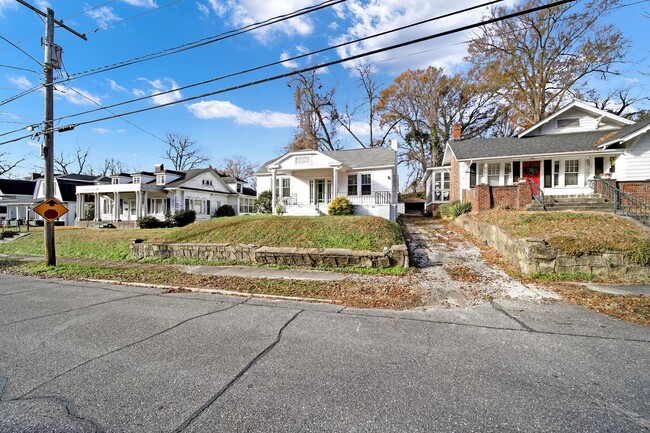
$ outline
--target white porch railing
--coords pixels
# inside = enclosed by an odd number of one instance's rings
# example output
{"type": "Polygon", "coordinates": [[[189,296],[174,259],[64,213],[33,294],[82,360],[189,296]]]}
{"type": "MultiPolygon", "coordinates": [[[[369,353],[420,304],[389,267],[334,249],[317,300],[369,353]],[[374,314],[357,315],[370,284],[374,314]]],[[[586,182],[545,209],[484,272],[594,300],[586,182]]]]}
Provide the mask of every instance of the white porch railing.
{"type": "Polygon", "coordinates": [[[370,194],[364,195],[349,195],[345,192],[341,192],[337,193],[337,197],[345,197],[353,204],[365,205],[366,204],[391,204],[392,195],[390,191],[374,191],[370,194]]]}

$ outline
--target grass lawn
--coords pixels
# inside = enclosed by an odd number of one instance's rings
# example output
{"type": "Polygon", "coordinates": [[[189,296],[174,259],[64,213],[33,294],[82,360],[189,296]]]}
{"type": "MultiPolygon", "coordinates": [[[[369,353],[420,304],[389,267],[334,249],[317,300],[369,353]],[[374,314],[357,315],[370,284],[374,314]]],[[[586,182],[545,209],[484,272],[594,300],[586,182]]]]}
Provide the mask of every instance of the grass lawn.
{"type": "Polygon", "coordinates": [[[512,237],[517,238],[541,238],[545,240],[554,248],[577,255],[595,252],[615,251],[638,255],[639,261],[645,259],[650,261],[650,231],[627,219],[611,214],[583,212],[530,212],[494,210],[472,214],[468,214],[466,218],[500,227],[512,237]]]}
{"type": "MultiPolygon", "coordinates": [[[[345,248],[353,250],[363,250],[380,251],[386,246],[404,243],[398,224],[382,218],[366,216],[342,216],[300,217],[257,215],[210,219],[181,228],[163,229],[78,229],[63,227],[56,227],[56,252],[58,257],[110,260],[130,260],[129,243],[138,237],[146,242],[181,243],[235,243],[277,247],[326,248],[345,248]]],[[[42,229],[33,229],[33,234],[5,244],[0,244],[0,253],[8,253],[29,256],[40,256],[44,254],[42,229]]]]}
{"type": "Polygon", "coordinates": [[[365,281],[352,280],[330,281],[308,281],[277,279],[227,277],[218,276],[189,274],[168,265],[139,263],[131,263],[127,268],[118,263],[87,264],[79,263],[60,263],[55,267],[47,267],[41,262],[30,262],[0,261],[0,271],[16,274],[74,280],[91,279],[101,279],[119,282],[133,282],[164,285],[180,288],[186,287],[223,290],[257,294],[265,294],[298,297],[316,300],[326,300],[343,305],[361,308],[380,308],[401,309],[421,306],[424,291],[421,287],[402,283],[399,277],[384,277],[379,280],[365,281]]]}

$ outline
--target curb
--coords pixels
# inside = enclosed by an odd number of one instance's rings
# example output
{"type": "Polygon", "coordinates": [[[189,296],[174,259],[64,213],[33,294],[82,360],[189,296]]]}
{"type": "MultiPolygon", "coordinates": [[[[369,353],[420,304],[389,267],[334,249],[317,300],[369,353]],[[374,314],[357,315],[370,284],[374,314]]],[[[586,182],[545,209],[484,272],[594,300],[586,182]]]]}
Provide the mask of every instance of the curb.
{"type": "Polygon", "coordinates": [[[97,279],[82,279],[85,281],[106,284],[115,284],[134,287],[138,287],[164,289],[185,289],[197,293],[216,294],[228,296],[233,296],[249,298],[257,298],[277,300],[296,301],[312,303],[322,303],[342,305],[341,301],[329,299],[311,298],[307,298],[288,296],[242,292],[219,289],[211,289],[190,287],[163,285],[121,281],[97,279]]]}

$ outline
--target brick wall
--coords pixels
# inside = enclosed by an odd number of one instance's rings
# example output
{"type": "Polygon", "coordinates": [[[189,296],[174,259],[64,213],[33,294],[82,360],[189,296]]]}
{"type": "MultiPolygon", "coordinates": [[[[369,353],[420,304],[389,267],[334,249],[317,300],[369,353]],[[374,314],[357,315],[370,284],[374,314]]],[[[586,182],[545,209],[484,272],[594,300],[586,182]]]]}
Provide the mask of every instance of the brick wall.
{"type": "Polygon", "coordinates": [[[631,195],[638,199],[643,201],[650,206],[650,181],[621,181],[623,182],[617,182],[617,187],[626,193],[631,195]]]}
{"type": "Polygon", "coordinates": [[[465,200],[465,198],[460,196],[461,193],[460,188],[460,170],[459,163],[455,156],[452,154],[450,166],[450,201],[465,200]]]}
{"type": "Polygon", "coordinates": [[[479,185],[475,188],[463,190],[462,195],[463,200],[472,202],[472,212],[478,212],[484,210],[493,208],[514,209],[522,209],[532,201],[532,191],[529,183],[523,183],[511,186],[497,186],[479,185]]]}
{"type": "Polygon", "coordinates": [[[509,209],[513,209],[517,207],[517,190],[515,186],[495,186],[491,188],[491,203],[493,208],[509,209]]]}

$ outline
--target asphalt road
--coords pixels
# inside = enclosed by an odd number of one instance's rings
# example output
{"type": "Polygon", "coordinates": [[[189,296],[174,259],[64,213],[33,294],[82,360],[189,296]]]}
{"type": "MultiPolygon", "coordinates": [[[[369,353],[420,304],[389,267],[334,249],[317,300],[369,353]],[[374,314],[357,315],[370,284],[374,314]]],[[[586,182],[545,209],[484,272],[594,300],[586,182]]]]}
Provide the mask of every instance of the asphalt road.
{"type": "Polygon", "coordinates": [[[547,304],[501,301],[472,308],[400,312],[360,310],[327,305],[194,294],[161,295],[159,290],[0,275],[0,432],[237,432],[242,431],[305,432],[316,431],[469,432],[473,431],[646,432],[650,429],[650,330],[561,303],[547,304]]]}

